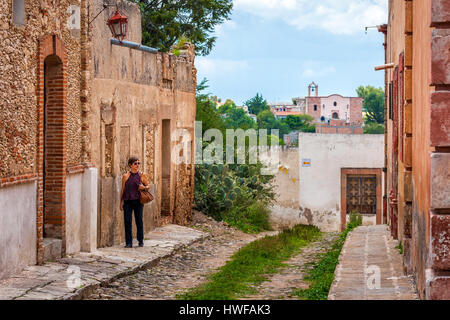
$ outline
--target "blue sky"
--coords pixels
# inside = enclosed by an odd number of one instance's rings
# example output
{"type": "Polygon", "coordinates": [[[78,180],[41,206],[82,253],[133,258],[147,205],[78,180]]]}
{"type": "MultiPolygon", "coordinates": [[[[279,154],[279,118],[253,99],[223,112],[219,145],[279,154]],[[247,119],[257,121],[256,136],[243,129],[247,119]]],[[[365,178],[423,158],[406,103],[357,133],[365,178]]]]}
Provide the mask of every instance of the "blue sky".
{"type": "Polygon", "coordinates": [[[360,85],[384,86],[384,72],[375,72],[373,66],[384,64],[383,35],[375,29],[369,29],[366,35],[364,27],[387,23],[387,0],[234,0],[234,8],[231,20],[216,28],[217,42],[209,56],[197,58],[196,63],[199,83],[205,76],[209,81],[208,91],[224,100],[230,98],[239,105],[259,92],[269,102],[290,101],[292,97],[306,96],[308,84],[314,81],[319,85],[319,95],[327,95],[337,93],[347,96],[356,96],[355,89],[360,85]]]}

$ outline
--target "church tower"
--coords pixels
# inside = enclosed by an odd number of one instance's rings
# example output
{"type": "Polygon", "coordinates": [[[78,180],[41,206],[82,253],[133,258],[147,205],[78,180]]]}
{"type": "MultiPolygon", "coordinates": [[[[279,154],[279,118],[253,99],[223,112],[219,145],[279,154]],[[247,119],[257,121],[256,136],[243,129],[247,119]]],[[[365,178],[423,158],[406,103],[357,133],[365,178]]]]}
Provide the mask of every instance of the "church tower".
{"type": "Polygon", "coordinates": [[[308,96],[311,97],[312,95],[312,94],[317,97],[318,95],[318,85],[313,82],[308,86],[308,96]]]}

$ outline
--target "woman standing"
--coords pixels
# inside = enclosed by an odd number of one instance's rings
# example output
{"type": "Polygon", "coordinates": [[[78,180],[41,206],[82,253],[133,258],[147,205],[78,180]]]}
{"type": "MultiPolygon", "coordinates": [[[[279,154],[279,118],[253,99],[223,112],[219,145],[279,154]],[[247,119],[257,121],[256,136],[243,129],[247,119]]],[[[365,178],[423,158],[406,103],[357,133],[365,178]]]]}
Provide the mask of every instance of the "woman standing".
{"type": "Polygon", "coordinates": [[[137,230],[137,239],[139,243],[139,247],[143,247],[144,243],[143,228],[143,204],[140,203],[140,190],[150,189],[147,175],[139,171],[140,165],[139,157],[130,157],[128,161],[128,165],[130,168],[130,172],[124,174],[122,178],[122,185],[121,194],[120,209],[124,211],[124,220],[125,228],[126,248],[132,248],[132,215],[134,210],[135,219],[137,230]]]}

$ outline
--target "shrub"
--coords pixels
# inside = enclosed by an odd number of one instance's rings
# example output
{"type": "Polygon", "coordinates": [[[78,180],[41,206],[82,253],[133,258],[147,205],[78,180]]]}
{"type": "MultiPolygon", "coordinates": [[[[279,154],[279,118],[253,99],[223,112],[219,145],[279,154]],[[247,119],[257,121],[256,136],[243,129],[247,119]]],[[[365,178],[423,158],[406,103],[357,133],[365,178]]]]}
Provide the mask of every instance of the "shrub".
{"type": "Polygon", "coordinates": [[[271,230],[269,219],[270,210],[261,202],[255,202],[249,206],[247,202],[242,205],[233,207],[232,209],[228,211],[223,214],[223,220],[229,224],[245,232],[250,233],[257,233],[266,230],[271,230]]]}
{"type": "Polygon", "coordinates": [[[349,230],[351,230],[358,226],[362,225],[362,215],[355,211],[352,211],[350,214],[350,219],[348,227],[351,229],[349,230]]]}

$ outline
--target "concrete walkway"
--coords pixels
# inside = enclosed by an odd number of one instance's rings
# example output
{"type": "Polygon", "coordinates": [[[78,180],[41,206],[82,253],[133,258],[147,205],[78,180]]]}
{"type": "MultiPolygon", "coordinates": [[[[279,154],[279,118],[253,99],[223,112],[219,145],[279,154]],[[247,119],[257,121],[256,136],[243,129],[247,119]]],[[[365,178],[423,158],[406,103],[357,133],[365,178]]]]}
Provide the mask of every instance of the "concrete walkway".
{"type": "Polygon", "coordinates": [[[339,264],[335,272],[335,279],[330,290],[328,300],[414,300],[418,299],[414,284],[411,278],[404,275],[401,255],[396,247],[398,242],[392,239],[386,225],[378,225],[376,226],[362,226],[357,228],[348,235],[339,259],[339,264]]]}
{"type": "Polygon", "coordinates": [[[55,299],[80,299],[88,295],[95,289],[116,279],[154,265],[161,259],[171,255],[178,249],[205,238],[210,234],[190,228],[174,225],[168,225],[157,229],[145,235],[144,247],[136,247],[137,243],[131,249],[120,246],[102,248],[93,253],[81,253],[39,266],[30,266],[20,273],[6,280],[0,281],[0,300],[32,300],[55,299]]]}

